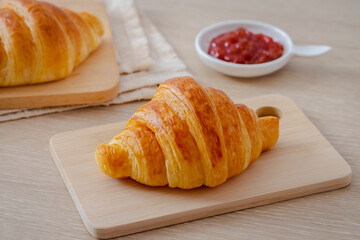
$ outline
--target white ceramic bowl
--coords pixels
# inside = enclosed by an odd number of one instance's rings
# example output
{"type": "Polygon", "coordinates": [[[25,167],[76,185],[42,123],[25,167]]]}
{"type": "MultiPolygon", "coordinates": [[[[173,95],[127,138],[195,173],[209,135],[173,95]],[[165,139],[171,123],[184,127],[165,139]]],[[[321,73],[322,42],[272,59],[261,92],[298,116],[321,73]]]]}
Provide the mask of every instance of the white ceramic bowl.
{"type": "Polygon", "coordinates": [[[198,54],[203,63],[217,71],[218,71],[227,75],[239,77],[254,77],[266,75],[276,71],[283,67],[290,59],[292,55],[305,56],[317,56],[323,54],[331,49],[329,46],[295,46],[289,36],[282,30],[269,24],[251,20],[228,20],[230,21],[220,22],[209,26],[200,31],[196,37],[195,42],[195,47],[198,54]],[[258,64],[238,64],[224,61],[211,56],[207,53],[211,40],[221,34],[235,30],[240,27],[242,27],[254,33],[262,33],[273,38],[273,40],[281,43],[284,47],[283,55],[277,59],[269,62],[258,64]]]}

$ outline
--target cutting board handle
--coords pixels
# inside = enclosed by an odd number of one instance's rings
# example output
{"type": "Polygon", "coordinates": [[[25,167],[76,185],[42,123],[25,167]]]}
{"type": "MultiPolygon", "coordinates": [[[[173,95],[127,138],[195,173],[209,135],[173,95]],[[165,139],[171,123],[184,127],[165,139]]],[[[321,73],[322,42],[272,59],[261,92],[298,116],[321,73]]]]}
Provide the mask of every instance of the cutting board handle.
{"type": "Polygon", "coordinates": [[[279,108],[272,106],[264,106],[259,108],[255,111],[259,118],[260,117],[271,116],[278,117],[280,119],[282,116],[282,112],[279,108]]]}

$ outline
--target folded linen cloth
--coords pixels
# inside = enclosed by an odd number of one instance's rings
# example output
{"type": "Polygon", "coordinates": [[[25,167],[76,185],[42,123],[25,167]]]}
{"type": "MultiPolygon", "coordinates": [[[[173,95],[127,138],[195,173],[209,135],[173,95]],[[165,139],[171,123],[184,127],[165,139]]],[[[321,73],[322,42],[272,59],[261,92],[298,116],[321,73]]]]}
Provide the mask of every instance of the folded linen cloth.
{"type": "Polygon", "coordinates": [[[120,86],[118,95],[110,101],[102,103],[79,105],[56,107],[50,107],[30,109],[20,109],[0,110],[0,122],[18,119],[38,116],[51,113],[60,112],[81,108],[93,106],[106,106],[112,104],[120,104],[133,101],[152,99],[158,84],[170,78],[178,76],[192,76],[186,71],[186,67],[176,54],[173,49],[161,34],[149,20],[137,9],[133,0],[104,0],[108,13],[114,41],[114,46],[119,68],[119,78],[120,86]]]}

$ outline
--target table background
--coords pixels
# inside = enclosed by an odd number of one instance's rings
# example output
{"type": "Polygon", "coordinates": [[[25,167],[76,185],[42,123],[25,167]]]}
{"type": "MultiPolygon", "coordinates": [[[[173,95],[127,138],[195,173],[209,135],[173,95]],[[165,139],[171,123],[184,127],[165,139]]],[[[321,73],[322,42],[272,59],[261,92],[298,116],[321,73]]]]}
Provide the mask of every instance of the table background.
{"type": "MultiPolygon", "coordinates": [[[[127,236],[123,239],[239,239],[360,239],[360,233],[360,96],[360,49],[359,45],[360,33],[360,1],[314,1],[306,0],[296,1],[274,0],[276,1],[214,0],[150,0],[137,0],[139,7],[159,29],[168,40],[200,83],[221,89],[231,96],[237,95],[243,98],[272,93],[284,94],[292,98],[321,132],[350,165],[353,172],[353,179],[351,185],[342,189],[208,218],[127,236]],[[228,19],[251,19],[267,22],[283,29],[291,36],[295,44],[325,44],[334,47],[328,54],[315,58],[295,58],[282,70],[272,75],[256,79],[237,79],[222,75],[204,66],[196,55],[193,42],[197,32],[209,24],[228,19]]],[[[50,155],[49,148],[49,139],[56,133],[114,122],[127,120],[143,102],[137,102],[118,106],[89,108],[28,119],[0,123],[0,235],[6,239],[93,239],[87,232],[50,155]]]]}

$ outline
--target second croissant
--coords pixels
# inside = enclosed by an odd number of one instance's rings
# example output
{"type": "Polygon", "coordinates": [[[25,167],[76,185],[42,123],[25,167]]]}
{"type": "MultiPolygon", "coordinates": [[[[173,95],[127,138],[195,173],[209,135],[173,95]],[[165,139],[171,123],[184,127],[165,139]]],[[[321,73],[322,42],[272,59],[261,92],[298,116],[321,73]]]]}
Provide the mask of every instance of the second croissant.
{"type": "Polygon", "coordinates": [[[123,178],[130,177],[141,183],[152,186],[165,186],[192,189],[203,185],[214,187],[223,183],[229,178],[240,173],[259,157],[262,151],[269,149],[275,145],[279,136],[279,118],[270,116],[258,118],[253,110],[242,104],[234,104],[226,94],[219,90],[208,87],[202,87],[189,77],[181,77],[168,80],[160,85],[151,101],[139,108],[127,123],[127,127],[112,139],[109,144],[102,144],[97,147],[95,154],[96,161],[103,172],[113,178],[123,178]]]}
{"type": "Polygon", "coordinates": [[[104,32],[101,21],[95,16],[86,12],[77,13],[67,9],[58,7],[51,3],[33,0],[5,0],[0,3],[0,87],[7,87],[40,83],[57,80],[68,76],[72,73],[73,69],[86,59],[90,53],[94,51],[101,43],[101,37],[104,32]]]}

